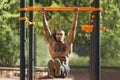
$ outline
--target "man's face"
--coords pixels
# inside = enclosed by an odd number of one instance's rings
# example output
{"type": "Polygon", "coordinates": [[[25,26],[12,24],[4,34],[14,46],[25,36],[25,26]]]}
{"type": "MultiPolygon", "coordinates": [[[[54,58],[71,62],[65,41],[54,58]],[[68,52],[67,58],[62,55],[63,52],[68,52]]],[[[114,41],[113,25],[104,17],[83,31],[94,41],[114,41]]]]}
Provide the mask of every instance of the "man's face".
{"type": "Polygon", "coordinates": [[[56,33],[56,37],[57,41],[59,41],[63,42],[64,41],[65,33],[65,32],[61,30],[62,31],[57,31],[56,33]]]}

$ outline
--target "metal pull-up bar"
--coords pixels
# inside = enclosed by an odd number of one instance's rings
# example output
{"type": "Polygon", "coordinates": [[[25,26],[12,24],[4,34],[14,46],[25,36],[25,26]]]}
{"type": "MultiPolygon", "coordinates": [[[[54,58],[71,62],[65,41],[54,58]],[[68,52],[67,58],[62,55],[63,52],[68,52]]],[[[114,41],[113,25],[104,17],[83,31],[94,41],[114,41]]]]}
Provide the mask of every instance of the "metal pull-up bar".
{"type": "Polygon", "coordinates": [[[76,8],[78,8],[78,11],[100,11],[102,9],[100,8],[88,7],[39,7],[31,6],[27,8],[20,8],[19,11],[41,11],[43,9],[41,8],[45,8],[46,11],[72,11],[76,8]]]}

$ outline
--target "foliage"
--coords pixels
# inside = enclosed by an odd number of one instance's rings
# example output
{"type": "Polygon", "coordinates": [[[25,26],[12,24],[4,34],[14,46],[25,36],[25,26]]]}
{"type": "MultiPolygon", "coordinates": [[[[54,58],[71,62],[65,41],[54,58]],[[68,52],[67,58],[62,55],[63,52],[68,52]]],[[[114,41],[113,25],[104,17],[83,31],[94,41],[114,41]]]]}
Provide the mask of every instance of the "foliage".
{"type": "Polygon", "coordinates": [[[82,56],[77,55],[79,54],[73,53],[70,55],[70,59],[69,62],[71,66],[89,66],[89,56],[84,56],[86,57],[82,56]]]}
{"type": "MultiPolygon", "coordinates": [[[[18,12],[19,4],[19,0],[1,0],[0,3],[0,66],[16,66],[16,63],[19,67],[19,53],[20,55],[19,48],[19,26],[18,28],[19,23],[18,19],[19,15],[19,10],[18,12]]],[[[101,48],[102,58],[101,62],[103,66],[113,66],[111,65],[119,66],[120,64],[120,49],[119,51],[120,43],[120,38],[119,34],[120,30],[120,4],[120,0],[101,0],[100,4],[102,9],[101,14],[101,26],[105,26],[107,28],[105,31],[101,32],[101,48]]],[[[48,48],[47,44],[44,39],[43,36],[44,36],[44,32],[43,27],[41,13],[39,12],[34,12],[34,19],[36,24],[35,26],[35,30],[37,37],[36,45],[37,47],[36,54],[37,62],[37,66],[44,66],[46,65],[46,61],[50,58],[49,53],[47,50],[48,48]],[[44,61],[44,65],[43,63],[44,61]]],[[[64,29],[66,33],[66,37],[68,36],[70,27],[71,27],[74,16],[74,13],[72,12],[68,12],[64,11],[66,12],[46,12],[48,23],[53,34],[55,30],[59,28],[64,29]]],[[[89,12],[79,12],[79,16],[77,30],[76,38],[74,42],[75,45],[76,43],[79,48],[79,46],[84,47],[88,47],[90,42],[90,33],[82,31],[81,28],[82,25],[89,25],[89,12]]],[[[90,6],[90,1],[88,0],[70,0],[72,1],[64,0],[35,0],[35,5],[39,6],[58,7],[74,7],[74,6],[78,7],[78,6],[82,7],[86,7],[90,6]]],[[[81,65],[85,65],[88,64],[88,59],[89,61],[88,55],[87,57],[83,57],[79,56],[75,53],[70,57],[72,57],[70,60],[71,65],[77,65],[76,62],[77,60],[77,63],[81,63],[81,65]],[[77,59],[72,60],[74,56],[77,59]]],[[[29,42],[27,40],[27,50],[26,57],[28,56],[28,44],[29,42]]],[[[27,26],[27,38],[28,40],[28,28],[27,26]]],[[[28,6],[28,2],[27,0],[27,4],[28,6]]],[[[26,15],[28,16],[28,12],[26,15]]]]}
{"type": "Polygon", "coordinates": [[[47,65],[47,63],[50,58],[50,54],[48,50],[48,45],[46,45],[47,43],[45,39],[43,39],[45,38],[39,35],[36,35],[36,42],[37,40],[36,49],[36,56],[37,54],[36,59],[36,66],[43,66],[43,67],[47,65]]]}
{"type": "Polygon", "coordinates": [[[10,0],[12,1],[8,0],[3,0],[5,1],[1,1],[0,6],[0,66],[15,66],[16,61],[17,62],[19,55],[19,45],[18,26],[15,26],[18,24],[17,20],[18,14],[18,10],[15,10],[18,5],[18,1],[10,0]]]}
{"type": "Polygon", "coordinates": [[[111,65],[120,65],[120,51],[119,49],[120,45],[120,41],[119,43],[120,39],[119,33],[120,29],[120,13],[119,15],[120,9],[120,5],[116,3],[120,2],[118,1],[120,0],[105,0],[107,1],[102,1],[101,4],[102,9],[103,7],[103,11],[101,13],[101,24],[105,26],[107,28],[106,31],[102,32],[101,33],[101,45],[102,61],[102,65],[110,66],[111,65]],[[106,7],[105,5],[106,3],[106,7]]]}

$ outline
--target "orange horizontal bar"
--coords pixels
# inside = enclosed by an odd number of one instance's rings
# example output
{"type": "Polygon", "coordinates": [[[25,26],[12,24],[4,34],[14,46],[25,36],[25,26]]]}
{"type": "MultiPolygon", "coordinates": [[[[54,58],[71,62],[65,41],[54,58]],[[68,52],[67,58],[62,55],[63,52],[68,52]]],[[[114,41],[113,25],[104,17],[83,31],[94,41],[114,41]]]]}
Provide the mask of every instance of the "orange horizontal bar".
{"type": "MultiPolygon", "coordinates": [[[[73,11],[76,7],[40,7],[30,6],[32,7],[28,7],[27,10],[30,11],[41,11],[43,9],[41,8],[45,8],[46,11],[73,11]]],[[[80,12],[81,11],[100,11],[101,9],[101,8],[87,7],[77,7],[80,12]]]]}
{"type": "Polygon", "coordinates": [[[19,17],[19,21],[24,20],[26,21],[28,19],[25,17],[19,17]]]}
{"type": "MultiPolygon", "coordinates": [[[[91,25],[83,25],[82,28],[82,30],[92,32],[93,30],[93,26],[91,25]]],[[[101,29],[102,31],[106,29],[106,27],[100,27],[100,31],[101,29]]]]}
{"type": "Polygon", "coordinates": [[[27,8],[19,8],[19,11],[27,11],[27,8]]]}
{"type": "Polygon", "coordinates": [[[104,26],[100,27],[100,31],[101,29],[102,31],[106,29],[106,27],[102,27],[104,26]]]}
{"type": "Polygon", "coordinates": [[[35,22],[26,21],[27,24],[30,25],[35,25],[35,22]]]}
{"type": "Polygon", "coordinates": [[[93,30],[93,26],[91,25],[83,25],[82,28],[82,30],[92,32],[93,30]]]}

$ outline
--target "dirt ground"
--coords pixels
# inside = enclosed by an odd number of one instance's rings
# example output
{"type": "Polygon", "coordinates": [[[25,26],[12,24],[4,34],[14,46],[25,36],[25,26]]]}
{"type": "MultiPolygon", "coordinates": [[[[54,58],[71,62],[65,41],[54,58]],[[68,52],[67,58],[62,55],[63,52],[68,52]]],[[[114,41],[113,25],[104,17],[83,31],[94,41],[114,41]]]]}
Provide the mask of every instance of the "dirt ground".
{"type": "MultiPolygon", "coordinates": [[[[34,79],[37,80],[90,80],[90,72],[87,70],[71,70],[69,76],[67,78],[63,79],[57,78],[58,79],[54,78],[56,79],[51,79],[47,77],[41,77],[38,79],[34,79]]],[[[105,70],[103,71],[102,69],[101,76],[101,80],[120,80],[120,71],[118,70],[105,70]]],[[[20,80],[20,78],[19,77],[16,77],[12,78],[0,78],[0,80],[20,80]]],[[[26,78],[26,80],[27,80],[27,79],[26,78]]]]}
{"type": "MultiPolygon", "coordinates": [[[[46,79],[48,78],[44,79],[42,77],[38,79],[41,80],[90,80],[90,72],[87,70],[71,70],[69,75],[68,78],[62,79],[46,79]]],[[[101,80],[120,80],[120,71],[118,70],[119,71],[115,70],[105,70],[103,71],[102,69],[101,76],[101,80]]]]}

